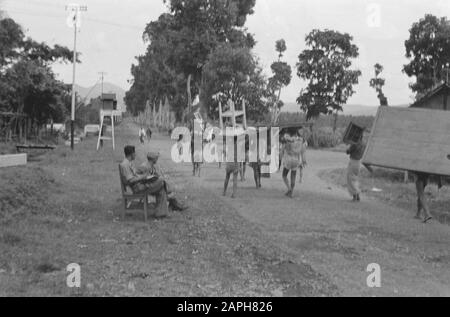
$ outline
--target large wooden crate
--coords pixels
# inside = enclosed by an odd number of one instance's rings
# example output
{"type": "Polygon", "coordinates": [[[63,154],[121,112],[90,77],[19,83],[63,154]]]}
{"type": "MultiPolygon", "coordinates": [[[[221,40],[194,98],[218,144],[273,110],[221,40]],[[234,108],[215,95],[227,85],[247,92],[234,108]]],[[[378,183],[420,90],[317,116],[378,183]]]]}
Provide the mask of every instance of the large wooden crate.
{"type": "Polygon", "coordinates": [[[450,111],[431,110],[414,108],[380,107],[372,131],[363,159],[363,164],[367,166],[375,166],[403,170],[423,172],[437,175],[450,176],[450,111]]]}
{"type": "Polygon", "coordinates": [[[359,141],[363,135],[365,130],[364,128],[357,125],[352,122],[351,122],[347,128],[344,135],[343,140],[344,144],[354,144],[358,142],[360,142],[359,141]]]}

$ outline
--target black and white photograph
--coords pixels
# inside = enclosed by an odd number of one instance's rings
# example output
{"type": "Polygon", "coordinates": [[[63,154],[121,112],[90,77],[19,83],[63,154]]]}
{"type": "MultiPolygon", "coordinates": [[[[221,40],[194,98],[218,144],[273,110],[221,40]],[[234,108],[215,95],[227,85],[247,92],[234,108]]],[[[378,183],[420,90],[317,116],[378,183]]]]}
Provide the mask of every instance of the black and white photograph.
{"type": "Polygon", "coordinates": [[[208,314],[236,312],[279,313],[290,304],[299,305],[298,298],[450,297],[450,0],[0,0],[0,297],[145,297],[167,312],[208,314]]]}

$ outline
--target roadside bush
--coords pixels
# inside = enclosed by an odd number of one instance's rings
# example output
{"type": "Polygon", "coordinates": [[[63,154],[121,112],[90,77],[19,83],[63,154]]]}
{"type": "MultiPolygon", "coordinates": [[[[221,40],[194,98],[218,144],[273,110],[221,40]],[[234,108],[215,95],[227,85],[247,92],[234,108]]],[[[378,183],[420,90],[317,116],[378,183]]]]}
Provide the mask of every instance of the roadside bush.
{"type": "Polygon", "coordinates": [[[325,128],[320,128],[316,130],[313,134],[311,134],[308,140],[308,143],[312,145],[314,144],[313,140],[316,139],[317,143],[320,148],[331,148],[335,147],[341,143],[343,138],[343,137],[342,133],[338,131],[334,132],[333,133],[333,129],[328,127],[323,127],[325,128]]]}
{"type": "Polygon", "coordinates": [[[37,167],[25,166],[27,167],[17,167],[0,169],[0,179],[3,179],[0,183],[0,219],[9,214],[17,214],[33,212],[44,212],[45,207],[48,203],[48,193],[56,188],[55,182],[54,178],[41,168],[37,167]]]}

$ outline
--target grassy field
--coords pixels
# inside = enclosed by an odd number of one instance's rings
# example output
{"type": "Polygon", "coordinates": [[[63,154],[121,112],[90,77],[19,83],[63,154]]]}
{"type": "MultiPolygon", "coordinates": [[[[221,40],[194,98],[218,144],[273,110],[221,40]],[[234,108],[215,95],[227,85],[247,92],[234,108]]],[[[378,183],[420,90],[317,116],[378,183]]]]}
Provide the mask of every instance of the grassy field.
{"type": "MultiPolygon", "coordinates": [[[[362,127],[368,128],[370,129],[374,121],[375,117],[373,116],[355,116],[339,114],[337,122],[337,130],[345,130],[351,122],[352,122],[362,127]]],[[[302,122],[306,121],[306,115],[302,113],[281,113],[279,120],[282,124],[294,122],[302,122]]],[[[318,119],[312,120],[318,129],[323,128],[333,128],[335,118],[334,115],[325,116],[327,115],[321,115],[318,119]]]]}
{"type": "MultiPolygon", "coordinates": [[[[378,168],[375,169],[373,175],[363,167],[361,181],[362,189],[366,196],[375,198],[407,210],[411,210],[411,216],[414,216],[417,209],[416,204],[417,197],[415,187],[413,176],[411,175],[408,183],[404,183],[404,172],[378,168]],[[372,189],[380,189],[381,191],[374,190],[372,189]]],[[[427,187],[427,196],[432,213],[436,220],[444,224],[450,224],[450,188],[448,184],[439,191],[435,181],[427,187]]],[[[323,171],[320,176],[325,180],[342,187],[346,187],[346,169],[323,171]]]]}

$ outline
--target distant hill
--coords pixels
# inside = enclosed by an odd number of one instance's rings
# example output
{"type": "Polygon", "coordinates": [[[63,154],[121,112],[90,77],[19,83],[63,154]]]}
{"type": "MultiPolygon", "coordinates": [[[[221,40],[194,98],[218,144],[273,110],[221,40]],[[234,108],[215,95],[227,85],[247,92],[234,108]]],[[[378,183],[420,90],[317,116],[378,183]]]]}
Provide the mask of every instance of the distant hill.
{"type": "MultiPolygon", "coordinates": [[[[342,112],[346,115],[359,116],[375,116],[377,112],[378,108],[378,106],[361,105],[346,105],[342,108],[344,108],[344,112],[342,112]]],[[[295,103],[288,103],[283,107],[282,112],[290,112],[295,113],[300,112],[300,106],[295,103]]],[[[408,105],[401,105],[398,107],[405,107],[408,105]]]]}
{"type": "MultiPolygon", "coordinates": [[[[88,88],[76,85],[76,91],[80,96],[81,98],[86,99],[87,104],[90,100],[101,96],[102,91],[102,87],[101,83],[96,85],[88,88]]],[[[103,93],[115,93],[117,97],[118,103],[118,109],[125,109],[125,102],[124,100],[126,92],[123,88],[113,84],[104,82],[103,87],[103,93]]]]}

